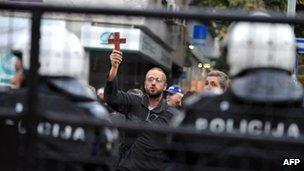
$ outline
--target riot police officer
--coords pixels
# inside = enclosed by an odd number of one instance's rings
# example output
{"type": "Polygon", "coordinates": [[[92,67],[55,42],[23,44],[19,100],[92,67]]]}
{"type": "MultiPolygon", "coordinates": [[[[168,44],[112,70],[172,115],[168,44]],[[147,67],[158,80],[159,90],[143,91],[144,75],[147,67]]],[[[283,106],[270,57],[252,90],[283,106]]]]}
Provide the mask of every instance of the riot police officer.
{"type": "MultiPolygon", "coordinates": [[[[176,143],[182,143],[180,151],[186,151],[176,160],[178,168],[190,170],[199,170],[206,169],[210,170],[229,169],[242,170],[246,169],[261,170],[281,170],[288,169],[283,164],[285,158],[295,158],[299,159],[303,156],[304,150],[303,135],[304,111],[301,105],[303,101],[303,88],[297,81],[292,78],[292,73],[295,66],[296,55],[295,48],[295,36],[292,28],[286,24],[281,24],[249,22],[240,22],[232,25],[228,34],[227,55],[227,59],[230,69],[230,75],[232,79],[231,86],[223,95],[208,96],[202,95],[194,98],[187,102],[186,107],[186,116],[182,123],[182,126],[191,127],[203,135],[199,137],[189,137],[181,136],[177,137],[176,143]]],[[[303,169],[303,166],[293,166],[292,169],[303,169]]]]}
{"type": "MultiPolygon", "coordinates": [[[[56,25],[43,25],[41,29],[39,79],[36,92],[38,100],[36,102],[36,122],[32,123],[35,138],[33,147],[34,151],[32,151],[35,163],[31,170],[110,170],[111,168],[107,164],[112,156],[118,136],[115,130],[104,127],[97,128],[83,125],[83,121],[94,122],[108,122],[109,118],[108,111],[96,100],[96,95],[91,92],[84,83],[86,70],[86,60],[83,47],[81,46],[80,40],[73,34],[63,27],[56,25]]],[[[1,161],[6,161],[1,164],[1,169],[6,170],[18,170],[29,169],[26,161],[24,138],[28,135],[28,131],[24,125],[24,119],[27,115],[28,107],[27,97],[29,89],[26,86],[19,89],[2,92],[0,96],[1,134],[3,137],[1,143],[1,161]]],[[[23,54],[23,60],[25,69],[29,69],[29,57],[30,41],[29,30],[26,29],[17,36],[24,38],[14,40],[13,50],[20,50],[23,54]]]]}

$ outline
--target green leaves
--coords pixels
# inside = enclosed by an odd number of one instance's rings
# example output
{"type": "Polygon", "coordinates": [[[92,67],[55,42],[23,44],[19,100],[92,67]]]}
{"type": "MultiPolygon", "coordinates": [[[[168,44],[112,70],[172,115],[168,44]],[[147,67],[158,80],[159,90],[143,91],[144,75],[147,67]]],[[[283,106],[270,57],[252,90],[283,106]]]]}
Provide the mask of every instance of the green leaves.
{"type": "MultiPolygon", "coordinates": [[[[279,11],[285,13],[287,8],[287,1],[283,0],[193,0],[192,5],[200,7],[212,8],[223,9],[240,9],[249,11],[264,10],[275,11],[279,11]]],[[[226,34],[228,29],[228,27],[230,24],[229,22],[219,21],[211,21],[207,23],[203,23],[209,26],[209,31],[213,37],[216,37],[220,39],[218,40],[222,40],[226,34]]],[[[223,71],[228,71],[228,66],[226,62],[225,55],[226,54],[222,54],[218,60],[217,58],[214,68],[219,69],[223,71]]]]}

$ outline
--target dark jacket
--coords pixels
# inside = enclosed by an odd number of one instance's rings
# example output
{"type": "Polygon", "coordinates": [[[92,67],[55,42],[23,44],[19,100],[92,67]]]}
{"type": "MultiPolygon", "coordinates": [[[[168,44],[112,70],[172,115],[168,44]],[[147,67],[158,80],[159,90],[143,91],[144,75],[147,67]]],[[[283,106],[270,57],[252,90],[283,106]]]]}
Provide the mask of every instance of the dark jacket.
{"type": "MultiPolygon", "coordinates": [[[[117,81],[115,80],[111,82],[107,82],[105,89],[105,99],[108,104],[116,110],[121,113],[126,114],[127,119],[131,120],[133,122],[138,123],[142,123],[163,125],[167,125],[174,114],[176,114],[176,109],[167,106],[167,102],[163,99],[157,107],[150,111],[148,108],[148,102],[149,100],[148,95],[140,96],[135,95],[123,92],[117,89],[117,81]]],[[[131,144],[130,148],[126,149],[127,150],[125,154],[119,163],[118,170],[130,170],[134,171],[139,170],[164,170],[168,162],[168,158],[166,154],[163,150],[162,144],[166,141],[166,136],[148,132],[144,132],[139,134],[136,138],[131,144]]]]}
{"type": "Polygon", "coordinates": [[[108,136],[116,137],[115,132],[109,129],[90,127],[80,123],[84,121],[109,121],[109,115],[105,108],[98,103],[93,93],[78,80],[70,77],[48,77],[42,76],[39,80],[35,93],[37,93],[38,99],[35,106],[37,118],[36,122],[31,124],[33,129],[36,130],[35,137],[34,151],[32,154],[36,162],[28,164],[28,158],[25,149],[28,140],[23,119],[23,115],[28,111],[28,95],[28,86],[20,89],[15,89],[5,92],[0,92],[0,133],[4,138],[0,142],[0,160],[1,170],[20,171],[24,170],[41,171],[71,171],[87,171],[88,169],[105,170],[110,170],[112,167],[107,163],[116,149],[108,147],[115,147],[117,142],[115,138],[111,141],[108,136]],[[6,119],[10,121],[10,124],[5,123],[6,119]],[[79,124],[73,124],[71,123],[79,122],[79,124]]]}
{"type": "MultiPolygon", "coordinates": [[[[193,130],[201,130],[205,137],[199,136],[186,136],[180,135],[173,137],[173,141],[183,147],[178,154],[173,155],[177,164],[169,171],[179,171],[190,170],[195,171],[210,170],[285,170],[285,166],[282,163],[285,156],[292,156],[299,159],[304,152],[304,143],[297,145],[290,145],[289,139],[300,142],[303,134],[292,133],[293,131],[304,130],[304,110],[300,102],[286,102],[283,104],[259,103],[247,102],[236,96],[229,88],[223,95],[209,95],[201,94],[186,101],[186,115],[181,125],[193,127],[193,130]],[[289,128],[296,126],[294,130],[289,128]]],[[[293,170],[303,170],[304,165],[299,169],[293,166],[293,170]]]]}

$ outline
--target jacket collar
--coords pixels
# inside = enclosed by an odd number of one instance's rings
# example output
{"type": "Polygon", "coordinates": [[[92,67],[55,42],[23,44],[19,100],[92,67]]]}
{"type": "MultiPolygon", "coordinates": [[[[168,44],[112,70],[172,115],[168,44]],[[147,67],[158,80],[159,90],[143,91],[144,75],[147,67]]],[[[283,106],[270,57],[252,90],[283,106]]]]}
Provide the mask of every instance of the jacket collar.
{"type": "MultiPolygon", "coordinates": [[[[154,113],[160,113],[165,110],[167,109],[167,104],[165,100],[165,99],[162,98],[160,102],[157,107],[152,110],[154,113]]],[[[142,99],[142,105],[145,106],[148,110],[149,98],[147,94],[145,94],[142,99]]]]}

